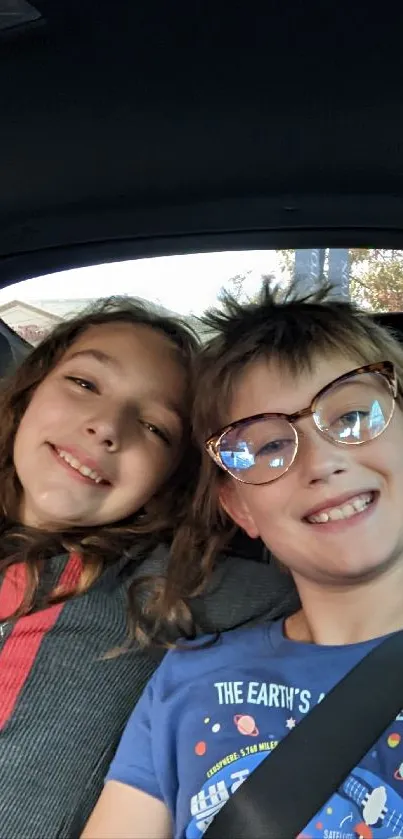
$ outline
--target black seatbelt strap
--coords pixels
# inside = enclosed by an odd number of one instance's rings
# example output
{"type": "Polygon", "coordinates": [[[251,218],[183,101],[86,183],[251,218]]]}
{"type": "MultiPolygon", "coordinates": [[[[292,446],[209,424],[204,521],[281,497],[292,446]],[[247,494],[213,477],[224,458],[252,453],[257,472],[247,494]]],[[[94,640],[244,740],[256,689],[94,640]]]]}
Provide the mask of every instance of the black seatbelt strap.
{"type": "Polygon", "coordinates": [[[235,792],[213,820],[204,835],[204,839],[292,839],[298,835],[338,789],[403,708],[403,631],[399,631],[379,644],[331,690],[261,763],[235,792]]]}

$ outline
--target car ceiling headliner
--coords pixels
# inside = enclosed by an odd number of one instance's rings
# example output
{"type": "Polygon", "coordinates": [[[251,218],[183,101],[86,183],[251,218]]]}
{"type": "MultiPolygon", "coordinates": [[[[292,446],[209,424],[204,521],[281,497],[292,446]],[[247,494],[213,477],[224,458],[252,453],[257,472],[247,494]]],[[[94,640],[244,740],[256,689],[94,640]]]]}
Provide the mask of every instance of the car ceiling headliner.
{"type": "Polygon", "coordinates": [[[287,2],[246,3],[113,0],[33,0],[44,21],[26,30],[9,30],[0,37],[0,285],[48,271],[99,261],[192,250],[332,244],[403,245],[403,132],[402,57],[403,7],[390,11],[387,2],[370,9],[363,2],[287,2]]]}

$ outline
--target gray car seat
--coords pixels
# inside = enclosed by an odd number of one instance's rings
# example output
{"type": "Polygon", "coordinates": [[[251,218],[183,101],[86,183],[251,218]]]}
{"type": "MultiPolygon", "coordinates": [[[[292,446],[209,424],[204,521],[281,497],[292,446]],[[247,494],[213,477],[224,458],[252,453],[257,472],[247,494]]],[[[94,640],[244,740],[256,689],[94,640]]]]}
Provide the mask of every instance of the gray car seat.
{"type": "Polygon", "coordinates": [[[13,371],[21,362],[26,356],[32,348],[30,344],[24,340],[15,332],[0,318],[0,378],[4,378],[4,376],[13,371]]]}

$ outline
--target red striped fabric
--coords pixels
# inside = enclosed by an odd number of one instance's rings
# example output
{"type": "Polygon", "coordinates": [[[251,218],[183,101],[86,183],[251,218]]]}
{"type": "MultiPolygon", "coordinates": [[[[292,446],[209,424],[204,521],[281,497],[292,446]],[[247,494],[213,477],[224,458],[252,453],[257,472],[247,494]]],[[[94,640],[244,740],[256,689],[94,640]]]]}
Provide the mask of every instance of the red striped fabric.
{"type": "MultiPolygon", "coordinates": [[[[4,727],[12,715],[19,697],[32,668],[44,637],[54,626],[65,604],[59,604],[18,619],[0,654],[0,730],[4,727]]],[[[4,618],[15,610],[21,600],[26,574],[25,567],[19,563],[8,567],[0,591],[0,615],[4,618]]],[[[59,584],[71,589],[78,583],[82,569],[81,559],[76,553],[72,553],[60,578],[59,584]]]]}

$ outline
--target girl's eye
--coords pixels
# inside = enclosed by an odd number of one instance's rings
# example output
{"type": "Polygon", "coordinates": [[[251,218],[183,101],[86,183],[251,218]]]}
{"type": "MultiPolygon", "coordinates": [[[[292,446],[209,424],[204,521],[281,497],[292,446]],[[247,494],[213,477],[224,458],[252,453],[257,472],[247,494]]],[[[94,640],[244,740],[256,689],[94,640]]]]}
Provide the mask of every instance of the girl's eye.
{"type": "Polygon", "coordinates": [[[142,425],[147,429],[153,434],[159,437],[166,445],[171,446],[171,441],[167,433],[156,426],[152,423],[146,421],[142,421],[142,425]]]}
{"type": "Polygon", "coordinates": [[[89,380],[80,377],[70,376],[66,376],[65,379],[72,382],[82,389],[91,391],[96,392],[97,389],[95,384],[89,380]]]}

